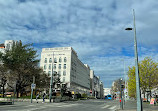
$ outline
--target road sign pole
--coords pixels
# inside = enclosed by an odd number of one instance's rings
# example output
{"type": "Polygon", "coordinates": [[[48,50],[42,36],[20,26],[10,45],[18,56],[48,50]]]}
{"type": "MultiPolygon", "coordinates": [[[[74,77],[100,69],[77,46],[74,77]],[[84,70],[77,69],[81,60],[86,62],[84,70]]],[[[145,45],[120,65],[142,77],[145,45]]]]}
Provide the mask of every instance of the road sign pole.
{"type": "MultiPolygon", "coordinates": [[[[32,102],[33,90],[32,83],[31,86],[31,104],[32,102]]],[[[35,76],[33,76],[33,85],[35,81],[35,76]]]]}
{"type": "Polygon", "coordinates": [[[33,92],[33,88],[31,88],[31,102],[32,104],[32,100],[33,92]]]}

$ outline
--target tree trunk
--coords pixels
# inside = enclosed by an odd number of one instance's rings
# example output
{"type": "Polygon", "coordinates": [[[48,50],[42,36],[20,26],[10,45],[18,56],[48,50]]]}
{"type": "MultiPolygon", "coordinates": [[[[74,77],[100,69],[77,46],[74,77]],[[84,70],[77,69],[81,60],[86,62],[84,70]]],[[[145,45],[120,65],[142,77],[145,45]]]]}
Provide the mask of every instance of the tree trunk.
{"type": "Polygon", "coordinates": [[[18,94],[19,96],[19,89],[17,87],[17,89],[16,92],[17,90],[16,97],[19,98],[18,94]]]}
{"type": "Polygon", "coordinates": [[[4,88],[4,84],[3,86],[3,99],[4,97],[5,89],[4,88]]]}

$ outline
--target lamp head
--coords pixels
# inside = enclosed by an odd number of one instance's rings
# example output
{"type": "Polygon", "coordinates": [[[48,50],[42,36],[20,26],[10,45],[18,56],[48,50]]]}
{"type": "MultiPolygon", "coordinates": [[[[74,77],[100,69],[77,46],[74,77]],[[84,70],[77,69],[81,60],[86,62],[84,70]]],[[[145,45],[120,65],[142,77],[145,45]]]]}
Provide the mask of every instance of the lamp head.
{"type": "Polygon", "coordinates": [[[133,30],[133,28],[125,28],[125,30],[133,30]]]}

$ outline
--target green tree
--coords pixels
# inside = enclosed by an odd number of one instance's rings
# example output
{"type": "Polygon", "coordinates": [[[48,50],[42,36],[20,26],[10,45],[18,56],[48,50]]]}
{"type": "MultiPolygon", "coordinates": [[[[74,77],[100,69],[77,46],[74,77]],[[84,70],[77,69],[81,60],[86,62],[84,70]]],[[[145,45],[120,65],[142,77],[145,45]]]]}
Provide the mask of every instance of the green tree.
{"type": "Polygon", "coordinates": [[[8,75],[7,70],[1,63],[0,65],[0,87],[2,87],[3,97],[4,97],[5,90],[5,86],[7,82],[7,77],[8,75]]]}
{"type": "Polygon", "coordinates": [[[131,69],[129,66],[128,77],[129,77],[128,84],[128,93],[130,97],[134,97],[135,99],[136,95],[136,87],[135,74],[135,69],[134,65],[131,69]]]}
{"type": "MultiPolygon", "coordinates": [[[[115,80],[113,86],[112,85],[111,90],[113,95],[117,93],[115,92],[121,92],[121,85],[125,85],[125,81],[123,80],[120,79],[122,78],[115,80]]],[[[120,94],[121,96],[121,93],[120,94]]]]}
{"type": "MultiPolygon", "coordinates": [[[[139,71],[140,81],[140,85],[141,89],[143,92],[144,94],[147,90],[151,91],[152,88],[156,87],[156,86],[158,83],[158,63],[154,62],[151,58],[147,57],[145,59],[140,62],[139,63],[139,71]]],[[[129,79],[128,83],[129,95],[131,97],[136,97],[136,87],[135,72],[135,68],[134,66],[131,68],[129,67],[128,75],[129,79]]]]}
{"type": "Polygon", "coordinates": [[[16,86],[17,96],[18,98],[18,94],[21,93],[21,95],[22,95],[26,88],[30,87],[30,86],[33,81],[33,76],[35,76],[36,80],[37,83],[41,83],[39,81],[42,76],[43,71],[38,67],[39,61],[40,60],[36,59],[37,57],[36,52],[33,47],[32,49],[32,44],[29,44],[23,45],[21,41],[17,43],[16,44],[15,46],[14,44],[11,50],[5,50],[5,53],[0,53],[0,59],[3,63],[4,67],[6,67],[10,73],[8,78],[9,80],[8,86],[13,87],[11,88],[15,87],[13,86],[16,82],[16,86]]]}

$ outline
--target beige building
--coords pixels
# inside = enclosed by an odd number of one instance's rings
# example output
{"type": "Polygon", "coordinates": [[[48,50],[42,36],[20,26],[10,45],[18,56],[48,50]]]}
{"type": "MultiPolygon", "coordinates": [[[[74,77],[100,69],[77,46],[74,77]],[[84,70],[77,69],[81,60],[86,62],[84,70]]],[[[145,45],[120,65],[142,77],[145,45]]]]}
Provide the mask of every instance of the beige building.
{"type": "Polygon", "coordinates": [[[0,52],[4,53],[5,50],[10,50],[13,46],[13,45],[17,44],[17,41],[11,40],[5,40],[5,42],[1,44],[0,45],[0,52]]]}
{"type": "MultiPolygon", "coordinates": [[[[1,44],[0,45],[0,52],[3,53],[6,51],[4,50],[11,50],[11,49],[13,46],[14,45],[18,44],[17,43],[17,41],[11,40],[5,40],[5,42],[1,44]]],[[[1,60],[0,63],[1,64],[2,64],[1,60]]]]}
{"type": "Polygon", "coordinates": [[[100,77],[95,75],[93,70],[90,70],[90,84],[91,96],[94,96],[96,98],[103,98],[103,84],[100,80],[100,77]]]}
{"type": "Polygon", "coordinates": [[[84,65],[78,58],[77,54],[72,47],[58,47],[54,48],[43,48],[41,54],[40,68],[41,66],[45,72],[50,76],[54,71],[60,74],[60,78],[61,82],[66,83],[67,83],[68,90],[71,91],[83,93],[85,93],[89,94],[90,86],[90,69],[88,65],[86,64],[84,65]]]}

